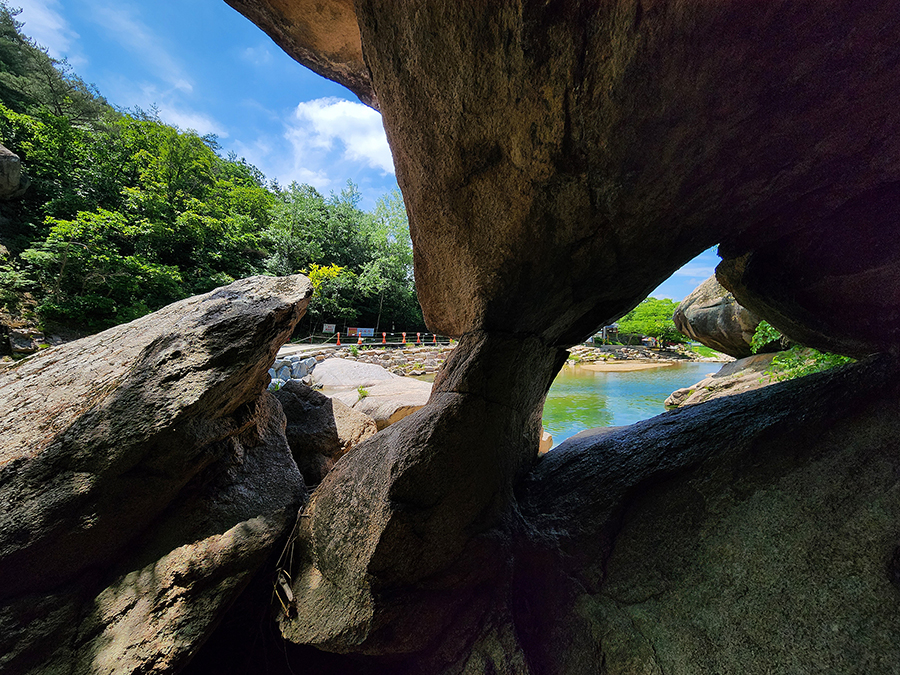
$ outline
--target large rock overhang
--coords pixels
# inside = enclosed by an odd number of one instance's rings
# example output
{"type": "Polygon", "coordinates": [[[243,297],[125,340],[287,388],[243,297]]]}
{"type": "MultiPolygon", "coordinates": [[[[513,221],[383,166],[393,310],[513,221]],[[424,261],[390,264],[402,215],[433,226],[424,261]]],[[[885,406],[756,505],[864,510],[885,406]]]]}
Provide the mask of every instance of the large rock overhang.
{"type": "MultiPolygon", "coordinates": [[[[430,328],[453,336],[477,329],[535,335],[559,347],[574,343],[604,323],[623,314],[686,261],[717,242],[734,258],[802,230],[823,237],[854,227],[841,213],[859,195],[892,194],[876,188],[900,182],[899,106],[893,100],[900,73],[890,38],[900,27],[900,10],[889,4],[861,7],[809,0],[781,3],[555,2],[309,2],[227,0],[266,30],[296,60],[344,85],[381,110],[410,218],[420,301],[430,328]]],[[[897,275],[881,274],[860,292],[891,299],[897,275]]],[[[845,264],[857,267],[871,252],[850,250],[845,264]]],[[[742,304],[760,306],[747,296],[760,285],[737,288],[742,304]]],[[[897,208],[887,196],[878,209],[892,218],[897,208]]],[[[867,234],[860,246],[880,246],[867,234]]]]}

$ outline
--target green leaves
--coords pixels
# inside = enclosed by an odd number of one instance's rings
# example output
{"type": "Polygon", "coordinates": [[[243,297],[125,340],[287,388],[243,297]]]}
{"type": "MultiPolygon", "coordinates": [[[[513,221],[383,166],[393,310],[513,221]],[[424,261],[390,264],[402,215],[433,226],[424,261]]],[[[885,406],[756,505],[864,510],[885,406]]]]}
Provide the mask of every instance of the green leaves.
{"type": "Polygon", "coordinates": [[[219,156],[217,139],[163,124],[154,111],[117,112],[63,62],[56,62],[24,36],[4,0],[0,0],[0,141],[19,156],[33,183],[23,199],[6,204],[0,249],[0,306],[21,312],[26,292],[41,321],[67,323],[97,329],[132,319],[179,299],[258,273],[289,275],[302,269],[338,267],[340,272],[322,280],[308,310],[311,321],[356,322],[363,326],[378,326],[382,320],[413,330],[422,323],[412,278],[412,250],[402,197],[396,192],[380,200],[373,214],[362,211],[360,190],[350,182],[338,193],[325,197],[309,185],[266,186],[264,174],[241,158],[219,156]]]}
{"type": "Polygon", "coordinates": [[[74,220],[48,219],[50,231],[44,241],[22,253],[21,258],[45,297],[36,310],[44,320],[84,324],[93,328],[100,328],[131,320],[182,297],[181,274],[177,268],[156,263],[135,252],[137,239],[146,235],[146,230],[130,225],[123,214],[100,209],[92,213],[80,212],[74,220]]]}
{"type": "MultiPolygon", "coordinates": [[[[789,349],[778,351],[774,357],[766,373],[775,380],[780,381],[787,380],[826,370],[838,366],[856,362],[853,358],[826,352],[821,352],[815,349],[798,345],[794,345],[789,349]]],[[[783,334],[763,319],[757,327],[751,342],[751,349],[754,354],[774,342],[778,342],[781,346],[788,342],[783,334]]]]}
{"type": "Polygon", "coordinates": [[[754,355],[771,343],[782,339],[782,334],[765,320],[763,320],[758,324],[751,341],[751,351],[754,355]]]}
{"type": "Polygon", "coordinates": [[[422,322],[412,278],[412,251],[406,214],[399,191],[380,199],[374,213],[366,213],[359,208],[360,194],[351,183],[339,194],[326,199],[311,186],[292,183],[286,190],[278,190],[271,212],[271,223],[260,236],[268,255],[264,263],[267,273],[281,275],[291,274],[301,270],[314,271],[338,267],[341,273],[322,282],[308,309],[311,324],[318,322],[355,322],[363,326],[380,327],[382,320],[408,327],[420,326],[422,322]]]}
{"type": "Polygon", "coordinates": [[[672,300],[649,297],[617,322],[620,334],[624,333],[642,335],[672,342],[686,342],[689,340],[677,330],[672,319],[674,313],[679,303],[672,300]]]}

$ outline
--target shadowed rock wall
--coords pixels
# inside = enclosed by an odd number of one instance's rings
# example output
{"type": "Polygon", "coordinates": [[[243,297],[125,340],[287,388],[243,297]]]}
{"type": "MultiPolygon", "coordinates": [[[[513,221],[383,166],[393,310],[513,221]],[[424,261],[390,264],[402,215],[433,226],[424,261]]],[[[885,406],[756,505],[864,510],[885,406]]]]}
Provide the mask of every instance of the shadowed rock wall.
{"type": "MultiPolygon", "coordinates": [[[[688,259],[717,242],[740,242],[749,248],[807,227],[827,235],[839,223],[851,233],[858,223],[838,215],[855,198],[898,180],[897,106],[886,95],[900,79],[900,68],[885,37],[898,27],[898,9],[886,3],[865,3],[865,11],[846,2],[712,3],[627,2],[550,2],[448,3],[357,2],[363,45],[410,216],[420,299],[430,328],[453,335],[476,329],[534,333],[554,344],[570,344],[627,310],[688,259]]],[[[862,264],[894,235],[892,226],[874,238],[859,238],[844,264],[862,264]]],[[[884,275],[865,289],[889,299],[897,281],[884,275]]]]}
{"type": "MultiPolygon", "coordinates": [[[[884,572],[892,530],[896,495],[873,466],[894,472],[890,441],[896,392],[880,374],[895,370],[889,361],[836,376],[698,406],[552,453],[529,473],[537,448],[534,421],[557,365],[559,351],[624,313],[687,260],[719,241],[724,258],[718,277],[740,302],[798,341],[859,355],[893,350],[897,342],[894,185],[900,184],[897,89],[900,73],[892,38],[900,27],[900,12],[893,3],[799,0],[793,2],[525,1],[431,3],[423,0],[357,0],[354,7],[368,79],[381,111],[410,218],[419,296],[430,330],[463,337],[446,380],[426,407],[341,460],[317,490],[295,536],[304,556],[292,570],[295,607],[279,621],[288,639],[334,651],[398,659],[393,672],[590,672],[789,671],[806,662],[850,673],[896,660],[896,612],[884,572]],[[846,601],[871,610],[882,622],[873,626],[855,607],[835,614],[834,626],[854,638],[826,645],[827,628],[813,617],[846,601]],[[854,530],[850,513],[839,509],[817,520],[830,497],[858,505],[863,530],[845,547],[828,532],[854,530]],[[763,597],[791,597],[801,609],[765,610],[763,597]],[[786,524],[784,547],[763,512],[786,524]],[[810,545],[817,540],[833,555],[834,569],[810,545]],[[867,542],[876,542],[874,557],[858,562],[867,542]],[[826,473],[844,469],[840,484],[829,484],[826,473]],[[866,652],[854,661],[852,639],[866,652]],[[842,584],[842,572],[865,582],[842,584]],[[765,618],[751,625],[749,609],[765,618]]],[[[317,43],[294,31],[288,51],[317,43]]],[[[262,0],[254,12],[279,7],[278,0],[262,0]]]]}
{"type": "Polygon", "coordinates": [[[570,440],[543,458],[518,492],[523,512],[534,529],[534,548],[524,555],[518,596],[532,599],[513,608],[518,634],[535,673],[799,672],[892,673],[900,653],[900,589],[896,564],[900,539],[900,462],[896,441],[900,425],[896,362],[882,359],[675,411],[612,433],[570,440]]]}
{"type": "Polygon", "coordinates": [[[803,0],[758,4],[736,0],[701,3],[627,0],[598,4],[578,0],[429,3],[421,1],[295,3],[230,0],[302,63],[350,87],[366,100],[378,99],[410,218],[420,302],[430,329],[455,336],[477,329],[538,335],[550,344],[568,346],[627,311],[684,262],[719,241],[726,261],[719,279],[746,306],[800,342],[854,354],[879,352],[897,341],[895,307],[900,278],[895,266],[896,228],[900,107],[892,98],[900,77],[890,38],[900,27],[900,13],[892,3],[803,0]]]}

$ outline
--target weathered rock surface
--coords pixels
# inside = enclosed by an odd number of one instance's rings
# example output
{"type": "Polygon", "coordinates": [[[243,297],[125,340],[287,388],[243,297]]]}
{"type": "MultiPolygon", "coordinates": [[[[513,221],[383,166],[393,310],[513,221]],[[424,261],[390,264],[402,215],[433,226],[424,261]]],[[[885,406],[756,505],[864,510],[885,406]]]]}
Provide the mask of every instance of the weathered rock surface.
{"type": "Polygon", "coordinates": [[[418,410],[427,404],[432,390],[432,383],[406,377],[396,377],[365,387],[365,397],[356,389],[335,392],[331,394],[333,399],[338,400],[373,419],[380,430],[400,420],[418,410]]]}
{"type": "Polygon", "coordinates": [[[765,372],[770,366],[775,353],[753,355],[727,364],[717,372],[706,377],[696,384],[675,391],[665,400],[665,406],[669,408],[690,405],[721,397],[758,389],[775,381],[765,372]]]}
{"type": "Polygon", "coordinates": [[[900,459],[896,451],[900,389],[896,364],[883,360],[834,370],[752,392],[670,412],[613,433],[568,440],[542,458],[518,492],[521,511],[535,534],[535,546],[523,555],[516,592],[512,596],[512,620],[533,673],[597,672],[620,673],[651,672],[762,672],[829,671],[855,674],[892,672],[900,656],[900,608],[895,568],[900,520],[900,459]]]}
{"type": "Polygon", "coordinates": [[[833,212],[818,220],[810,219],[800,205],[796,221],[784,225],[780,230],[759,232],[719,248],[724,258],[716,270],[718,280],[733,292],[740,303],[763,317],[784,334],[798,343],[822,350],[859,357],[874,353],[896,352],[900,339],[900,240],[897,236],[896,215],[900,199],[900,183],[876,189],[848,200],[833,212]]]}
{"type": "MultiPolygon", "coordinates": [[[[712,244],[752,232],[751,240],[768,241],[794,230],[798,218],[814,228],[837,217],[852,199],[875,199],[886,220],[870,228],[840,217],[847,234],[839,249],[852,252],[831,271],[880,268],[879,238],[853,237],[857,230],[893,236],[888,221],[896,211],[880,192],[900,183],[900,164],[870,161],[875,146],[880,157],[896,157],[900,141],[892,131],[900,120],[900,111],[882,83],[900,81],[900,65],[881,47],[883,31],[900,24],[900,11],[886,4],[862,13],[838,2],[800,1],[765,12],[741,2],[649,7],[644,3],[506,3],[486,9],[481,3],[443,3],[410,10],[408,4],[362,1],[356,4],[361,37],[410,217],[420,301],[430,329],[454,336],[476,328],[535,334],[554,344],[573,344],[608,319],[618,317],[682,264],[712,244]]],[[[897,280],[879,274],[885,305],[897,280]]]]}
{"type": "Polygon", "coordinates": [[[463,614],[476,622],[485,608],[479,589],[490,588],[510,570],[512,542],[509,535],[516,521],[511,488],[528,470],[537,453],[544,393],[566,357],[566,351],[542,345],[538,340],[475,334],[465,336],[435,383],[430,404],[369,439],[339,461],[314,494],[297,531],[297,549],[304,553],[291,574],[296,606],[280,619],[283,634],[291,642],[316,645],[332,651],[377,654],[404,654],[425,649],[463,614]]]}
{"type": "Polygon", "coordinates": [[[421,408],[428,402],[432,387],[430,383],[412,378],[395,375],[379,365],[338,358],[329,358],[317,365],[313,373],[314,383],[324,385],[330,397],[373,419],[380,430],[400,420],[421,408]],[[365,389],[365,396],[361,395],[360,388],[365,389]]]}
{"type": "MultiPolygon", "coordinates": [[[[440,3],[361,1],[316,5],[345,27],[355,10],[361,50],[324,58],[338,70],[362,53],[372,92],[376,92],[410,218],[420,303],[431,331],[464,336],[427,406],[364,443],[338,463],[318,489],[295,542],[305,555],[293,571],[295,611],[281,620],[288,639],[337,651],[409,657],[407,672],[793,672],[803,667],[840,672],[887,672],[898,660],[895,590],[884,581],[888,539],[896,541],[895,387],[869,368],[867,384],[842,373],[691,407],[638,427],[548,453],[515,499],[512,488],[536,456],[540,403],[565,348],[625,312],[682,264],[717,241],[732,272],[718,277],[742,304],[801,342],[853,354],[889,350],[897,343],[896,211],[900,63],[886,46],[900,28],[898,7],[808,0],[759,6],[730,0],[713,3],[581,2],[440,3]]],[[[234,1],[291,49],[317,50],[315,31],[298,29],[285,0],[234,1]]]]}
{"type": "MultiPolygon", "coordinates": [[[[361,588],[332,573],[311,573],[295,585],[304,589],[294,620],[281,619],[287,635],[338,629],[342,617],[348,630],[328,647],[360,652],[377,646],[396,655],[390,660],[325,658],[284,646],[285,661],[317,671],[352,675],[434,673],[506,673],[518,675],[566,675],[583,672],[630,674],[637,672],[791,672],[807,669],[862,675],[891,672],[900,657],[897,554],[900,516],[899,459],[895,451],[900,393],[897,365],[885,360],[852,366],[675,411],[625,428],[588,430],[543,456],[516,490],[516,517],[481,532],[482,550],[468,548],[455,559],[459,575],[433,574],[407,587],[385,589],[374,576],[361,588]],[[374,613],[394,603],[398,610],[379,641],[365,637],[374,613]],[[354,601],[369,591],[373,602],[361,610],[354,601]],[[326,625],[317,612],[335,603],[326,625]],[[306,604],[314,597],[322,602],[314,610],[306,604]],[[351,593],[338,595],[335,580],[351,593]],[[353,615],[339,614],[340,601],[353,615]]],[[[373,554],[345,545],[357,565],[373,554]]],[[[411,522],[421,511],[402,501],[411,522]]],[[[360,515],[356,525],[362,533],[367,521],[360,515]]],[[[403,421],[369,443],[405,425],[403,421]]]]}
{"type": "Polygon", "coordinates": [[[15,354],[30,354],[39,350],[39,341],[44,339],[43,334],[36,330],[32,329],[9,329],[8,334],[8,341],[10,351],[15,354]]]}
{"type": "Polygon", "coordinates": [[[872,146],[884,157],[896,156],[900,142],[892,132],[900,113],[884,83],[900,79],[900,67],[882,46],[882,32],[898,25],[900,12],[888,4],[860,12],[840,3],[805,0],[766,13],[740,2],[722,2],[701,7],[649,8],[640,3],[508,3],[487,8],[475,2],[410,7],[407,3],[331,1],[326,3],[229,0],[300,61],[368,98],[377,93],[410,217],[420,301],[431,329],[454,336],[478,328],[537,334],[559,344],[573,344],[603,322],[621,315],[679,266],[709,246],[751,232],[750,241],[772,241],[802,222],[816,231],[840,220],[855,253],[836,267],[878,267],[879,249],[852,236],[863,219],[840,215],[860,197],[889,219],[895,211],[884,192],[900,178],[895,162],[870,162],[872,146]]]}
{"type": "Polygon", "coordinates": [[[0,371],[0,410],[16,412],[0,417],[0,591],[0,671],[65,673],[173,672],[186,662],[279,538],[291,527],[307,492],[284,438],[285,419],[277,402],[265,392],[267,368],[305,310],[312,287],[303,276],[281,278],[255,277],[174,304],[126,325],[37,354],[0,371]]]}
{"type": "Polygon", "coordinates": [[[381,366],[375,364],[359,362],[341,358],[329,358],[317,364],[313,371],[313,378],[316,384],[331,388],[339,387],[352,388],[363,387],[367,388],[380,383],[392,381],[400,378],[381,366]]]}
{"type": "Polygon", "coordinates": [[[23,195],[29,187],[31,180],[23,173],[20,157],[5,147],[0,144],[0,200],[5,200],[14,199],[23,195]]]}
{"type": "Polygon", "coordinates": [[[291,380],[274,394],[280,403],[287,419],[286,438],[298,467],[307,485],[318,485],[336,461],[359,443],[377,432],[377,426],[372,418],[349,407],[336,398],[330,398],[295,380],[291,380]]]}
{"type": "Polygon", "coordinates": [[[714,276],[702,283],[683,300],[676,309],[673,318],[676,328],[684,335],[698,341],[706,346],[739,359],[751,356],[751,340],[761,319],[737,303],[732,294],[722,287],[714,276]]]}

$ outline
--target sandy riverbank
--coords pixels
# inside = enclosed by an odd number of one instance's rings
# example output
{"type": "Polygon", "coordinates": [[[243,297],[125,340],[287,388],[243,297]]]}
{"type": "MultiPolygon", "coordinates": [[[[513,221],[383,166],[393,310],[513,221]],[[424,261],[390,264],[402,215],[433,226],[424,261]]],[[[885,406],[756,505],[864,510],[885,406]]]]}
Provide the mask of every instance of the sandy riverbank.
{"type": "Polygon", "coordinates": [[[621,372],[634,371],[665,367],[673,366],[678,362],[674,361],[663,361],[659,362],[655,361],[648,362],[638,361],[619,361],[617,362],[598,362],[582,364],[582,363],[577,364],[577,367],[587,370],[603,372],[621,372]]]}

